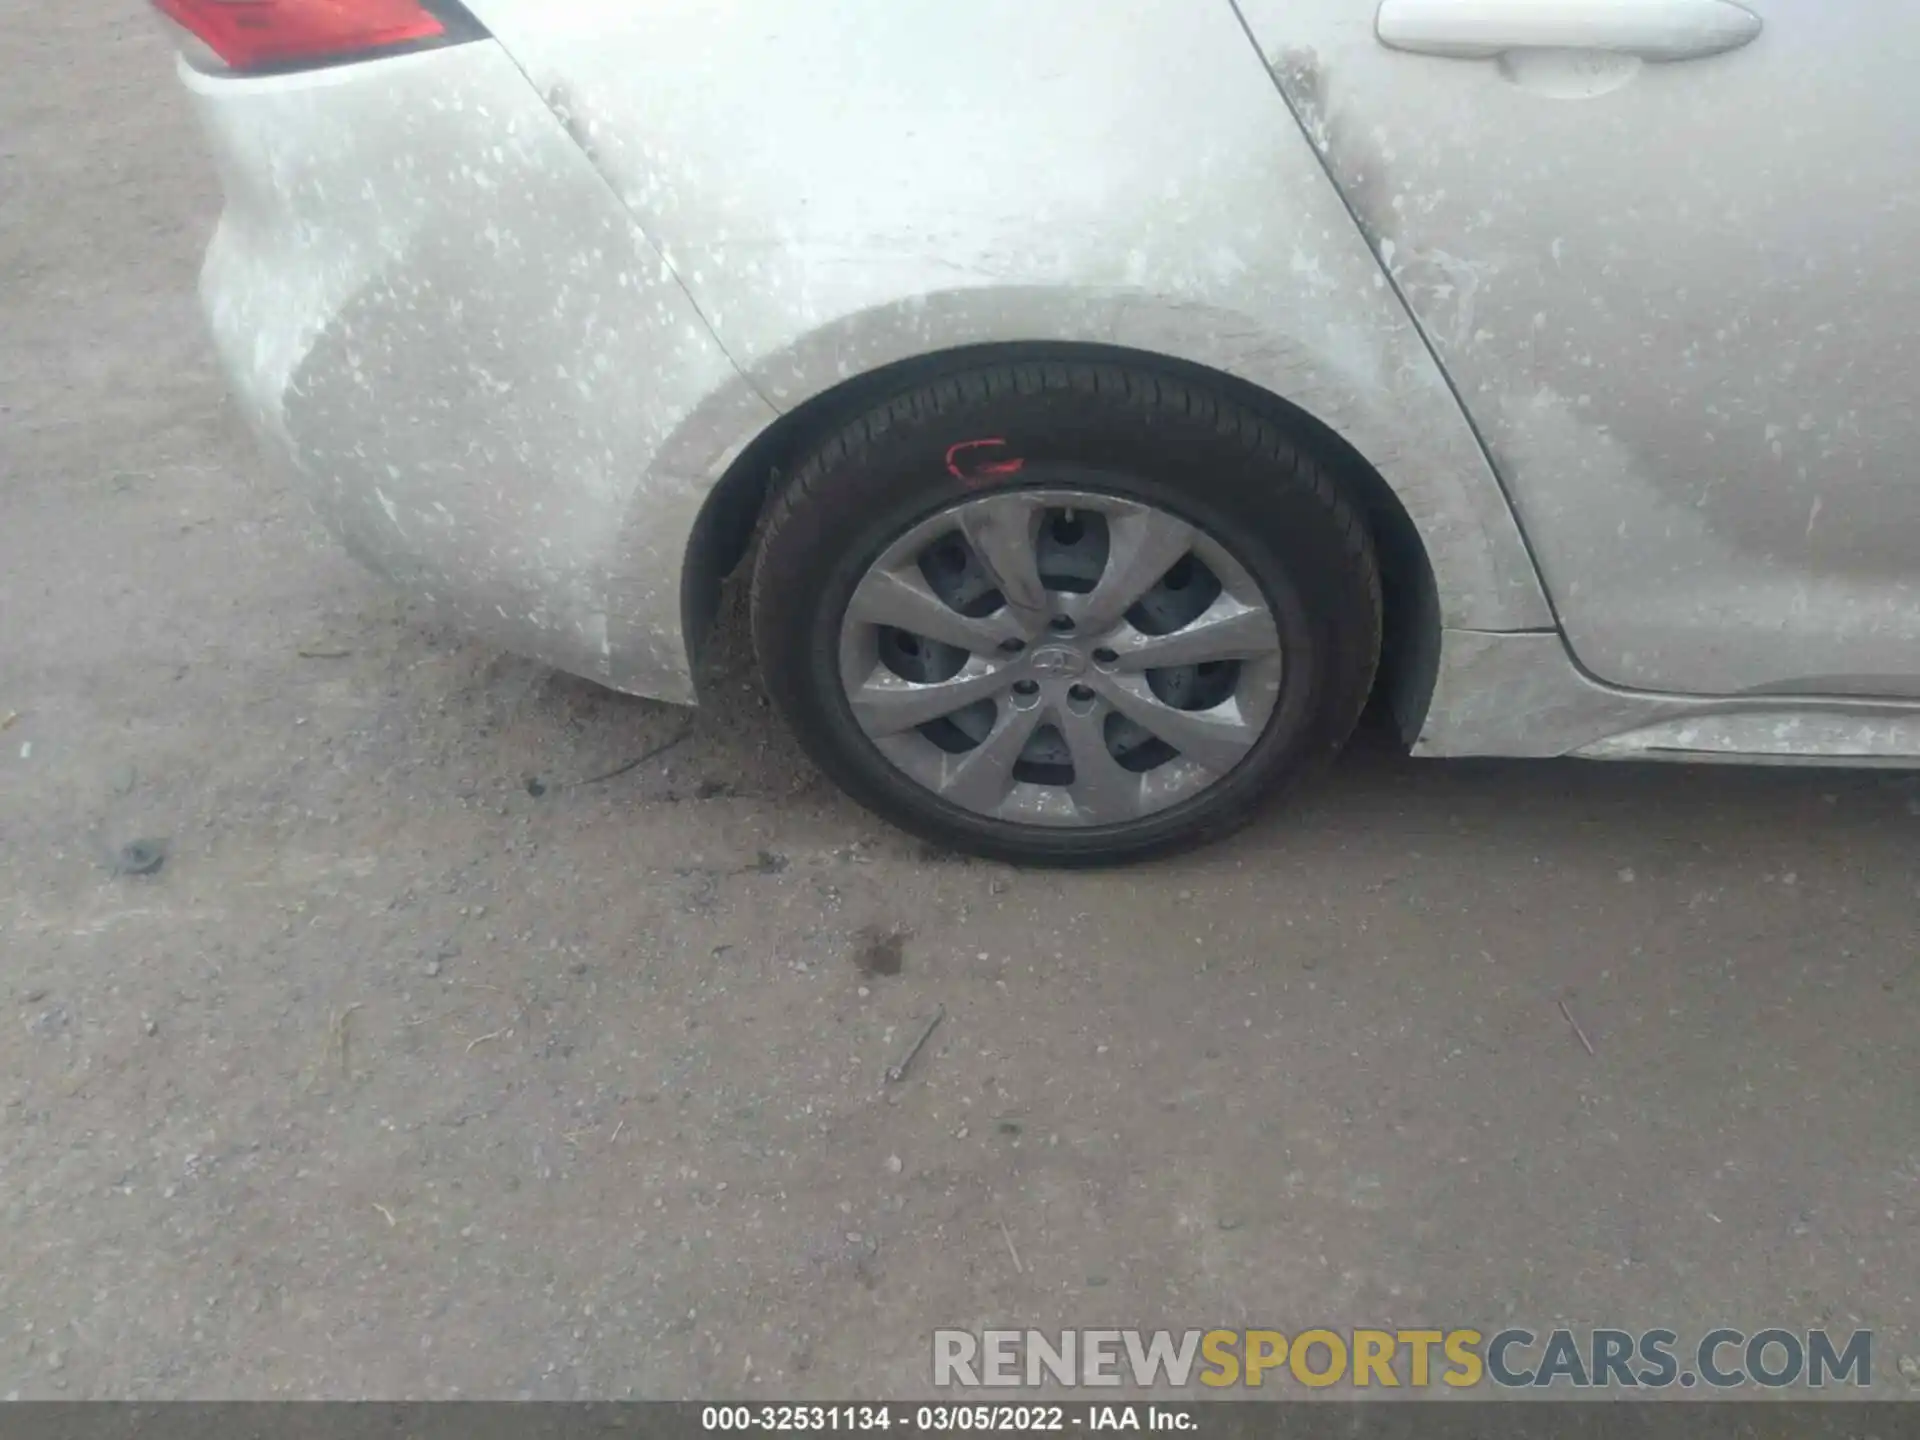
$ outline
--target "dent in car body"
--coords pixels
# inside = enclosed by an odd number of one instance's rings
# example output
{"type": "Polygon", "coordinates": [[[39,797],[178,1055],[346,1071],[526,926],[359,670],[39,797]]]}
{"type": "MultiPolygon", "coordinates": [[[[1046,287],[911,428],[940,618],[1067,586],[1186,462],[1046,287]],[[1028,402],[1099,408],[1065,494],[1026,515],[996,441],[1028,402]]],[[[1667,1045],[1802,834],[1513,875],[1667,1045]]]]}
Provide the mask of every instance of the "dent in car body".
{"type": "Polygon", "coordinates": [[[249,420],[326,521],[359,557],[502,646],[626,689],[677,701],[693,698],[680,624],[680,573],[687,531],[739,438],[771,422],[773,413],[731,365],[675,278],[517,67],[495,43],[483,41],[353,66],[248,80],[182,70],[221,166],[227,203],[203,269],[202,290],[218,352],[249,420]]]}

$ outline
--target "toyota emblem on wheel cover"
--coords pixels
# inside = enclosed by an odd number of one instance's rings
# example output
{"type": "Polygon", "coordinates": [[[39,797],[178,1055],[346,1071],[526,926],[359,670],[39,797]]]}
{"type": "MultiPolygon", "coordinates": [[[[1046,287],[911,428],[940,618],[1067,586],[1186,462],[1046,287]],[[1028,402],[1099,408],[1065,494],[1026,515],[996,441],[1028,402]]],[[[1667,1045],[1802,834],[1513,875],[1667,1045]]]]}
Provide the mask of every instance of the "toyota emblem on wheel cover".
{"type": "Polygon", "coordinates": [[[1041,674],[1058,677],[1067,677],[1079,674],[1085,669],[1086,661],[1082,655],[1070,648],[1058,646],[1048,646],[1035,650],[1029,660],[1030,668],[1041,674]]]}

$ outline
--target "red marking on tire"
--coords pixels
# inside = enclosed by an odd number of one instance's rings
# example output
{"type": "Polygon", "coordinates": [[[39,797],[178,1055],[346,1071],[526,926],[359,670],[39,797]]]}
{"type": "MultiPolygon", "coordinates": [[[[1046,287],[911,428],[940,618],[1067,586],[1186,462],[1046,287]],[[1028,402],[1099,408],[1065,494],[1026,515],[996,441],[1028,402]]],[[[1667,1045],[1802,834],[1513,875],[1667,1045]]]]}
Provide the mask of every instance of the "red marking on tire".
{"type": "Polygon", "coordinates": [[[1004,438],[989,437],[958,442],[947,449],[945,459],[948,472],[963,484],[978,485],[994,479],[1016,474],[1024,467],[1024,458],[982,459],[968,466],[967,459],[970,452],[1003,449],[1007,443],[1004,438]]]}

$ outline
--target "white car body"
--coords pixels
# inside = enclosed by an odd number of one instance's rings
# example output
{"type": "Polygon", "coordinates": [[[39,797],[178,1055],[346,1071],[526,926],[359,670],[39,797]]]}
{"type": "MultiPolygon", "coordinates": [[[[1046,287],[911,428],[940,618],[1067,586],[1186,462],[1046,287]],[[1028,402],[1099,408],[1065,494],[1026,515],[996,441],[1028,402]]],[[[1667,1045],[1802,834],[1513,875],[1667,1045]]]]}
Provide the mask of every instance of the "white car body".
{"type": "Polygon", "coordinates": [[[219,160],[227,198],[202,287],[220,355],[256,431],[355,554],[503,646],[640,695],[694,704],[695,653],[723,573],[740,555],[770,472],[822,421],[890,382],[996,346],[1161,357],[1258,391],[1338,438],[1395,560],[1393,702],[1416,753],[1737,758],[1909,764],[1920,752],[1920,494],[1910,481],[1920,422],[1909,406],[1920,291],[1890,261],[1920,242],[1920,200],[1892,185],[1920,138],[1920,97],[1889,69],[1920,27],[1899,8],[1755,0],[1766,30],[1688,64],[1649,59],[1585,42],[1596,6],[1456,4],[1481,30],[1410,55],[1382,45],[1372,3],[1187,0],[967,4],[473,0],[487,38],[296,73],[237,76],[181,63],[219,160]],[[1604,217],[1578,231],[1578,205],[1620,202],[1619,146],[1639,141],[1715,252],[1643,215],[1647,254],[1604,217]],[[1754,140],[1712,129],[1710,106],[1747,125],[1774,84],[1788,109],[1825,103],[1849,66],[1866,91],[1821,132],[1804,109],[1781,120],[1779,164],[1735,183],[1701,169],[1754,140]],[[1825,170],[1860,224],[1808,223],[1806,268],[1764,280],[1782,203],[1752,188],[1825,170]],[[1500,35],[1549,11],[1548,44],[1511,49],[1500,35]],[[1845,46],[1783,59],[1782,46],[1845,46]]]}

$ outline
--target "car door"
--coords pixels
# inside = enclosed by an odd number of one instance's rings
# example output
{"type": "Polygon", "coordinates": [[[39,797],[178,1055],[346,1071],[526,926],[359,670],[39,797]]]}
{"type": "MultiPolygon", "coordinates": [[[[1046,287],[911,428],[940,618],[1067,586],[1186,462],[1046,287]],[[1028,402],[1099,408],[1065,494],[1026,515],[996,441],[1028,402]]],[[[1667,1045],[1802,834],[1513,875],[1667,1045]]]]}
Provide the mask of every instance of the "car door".
{"type": "Polygon", "coordinates": [[[1920,182],[1920,5],[1871,0],[1465,0],[1239,0],[1241,13],[1285,96],[1458,390],[1510,495],[1574,653],[1595,676],[1624,686],[1688,693],[1920,694],[1920,182]]]}

